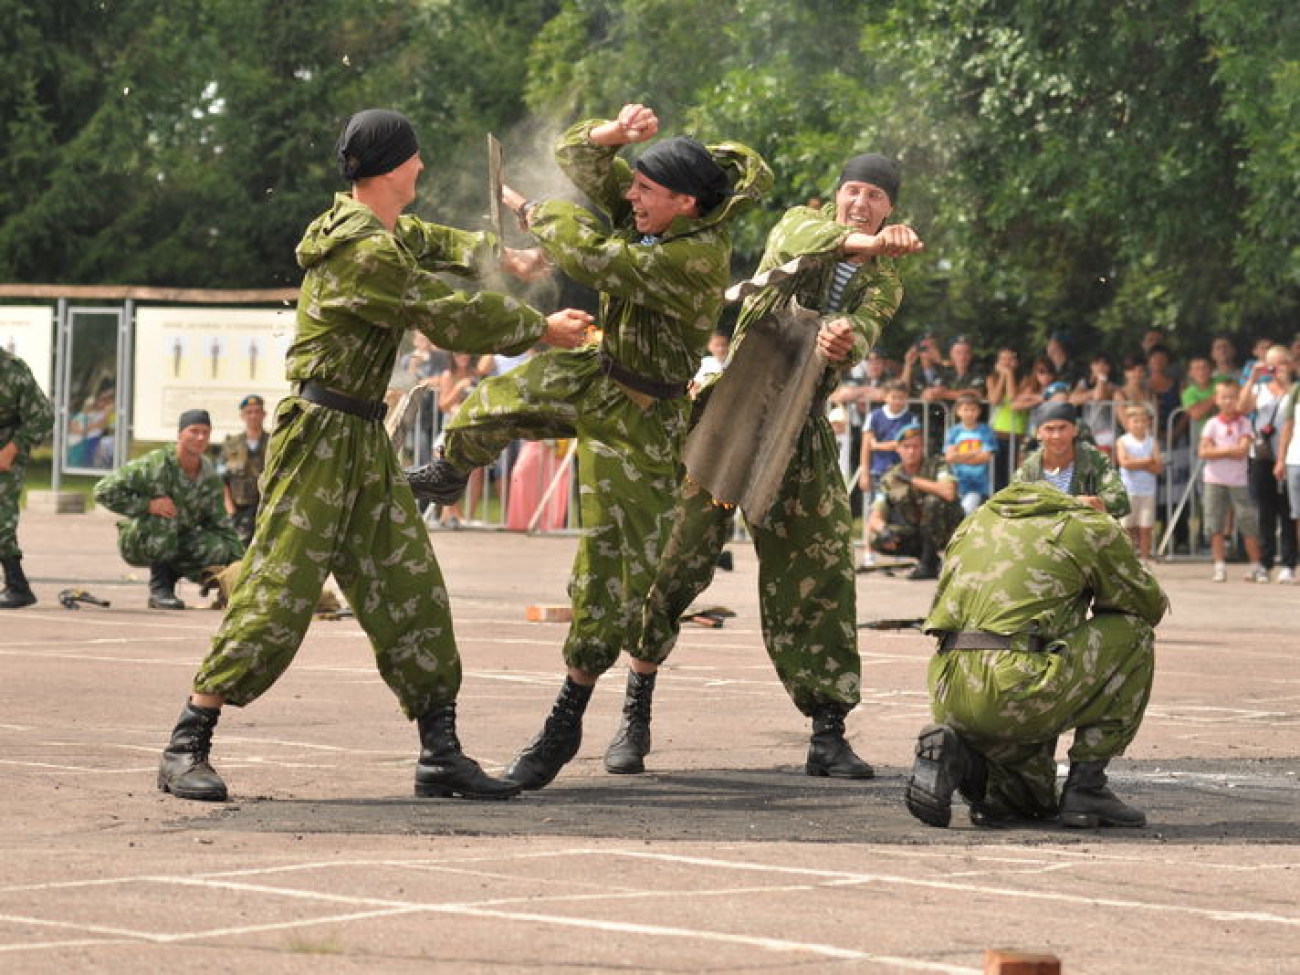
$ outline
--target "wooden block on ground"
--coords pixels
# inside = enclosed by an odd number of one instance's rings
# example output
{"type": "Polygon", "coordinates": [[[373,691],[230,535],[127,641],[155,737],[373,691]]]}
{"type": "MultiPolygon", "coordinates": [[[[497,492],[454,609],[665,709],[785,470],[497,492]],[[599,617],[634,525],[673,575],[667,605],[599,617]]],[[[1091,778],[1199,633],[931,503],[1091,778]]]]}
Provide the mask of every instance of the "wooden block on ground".
{"type": "Polygon", "coordinates": [[[987,949],[985,953],[984,975],[1060,975],[1061,971],[1060,961],[1055,955],[1027,953],[1007,950],[987,949]]]}
{"type": "Polygon", "coordinates": [[[526,609],[526,620],[537,622],[570,622],[572,618],[571,605],[529,605],[526,609]]]}

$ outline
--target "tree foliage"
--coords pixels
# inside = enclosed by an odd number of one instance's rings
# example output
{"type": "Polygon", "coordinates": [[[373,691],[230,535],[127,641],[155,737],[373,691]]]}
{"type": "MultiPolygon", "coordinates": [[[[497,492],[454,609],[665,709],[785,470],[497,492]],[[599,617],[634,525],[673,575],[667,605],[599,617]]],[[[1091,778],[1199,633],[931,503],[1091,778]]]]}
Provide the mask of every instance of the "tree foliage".
{"type": "Polygon", "coordinates": [[[1300,285],[1300,6],[1280,0],[896,0],[882,5],[840,0],[379,0],[360,7],[335,0],[207,0],[202,5],[166,0],[0,0],[0,178],[0,279],[246,287],[295,282],[292,248],[303,226],[339,188],[330,149],[343,117],[368,104],[399,107],[417,123],[427,166],[420,209],[455,224],[476,226],[483,212],[482,147],[485,132],[550,131],[579,117],[608,116],[629,100],[653,105],[669,131],[747,142],[769,159],[778,181],[764,212],[753,214],[737,233],[737,264],[753,265],[769,226],[786,206],[831,192],[845,158],[868,149],[894,154],[905,166],[899,214],[922,232],[927,252],[904,263],[908,296],[888,343],[923,328],[979,335],[984,347],[1071,331],[1083,346],[1115,347],[1156,323],[1197,349],[1211,330],[1284,336],[1293,330],[1300,285]]]}

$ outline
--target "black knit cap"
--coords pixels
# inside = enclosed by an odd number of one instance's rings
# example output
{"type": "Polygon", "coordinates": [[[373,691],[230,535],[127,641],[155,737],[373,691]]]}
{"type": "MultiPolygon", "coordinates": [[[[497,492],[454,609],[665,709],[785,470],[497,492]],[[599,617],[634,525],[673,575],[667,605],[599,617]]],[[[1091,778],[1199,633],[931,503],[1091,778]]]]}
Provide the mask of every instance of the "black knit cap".
{"type": "Polygon", "coordinates": [[[197,425],[204,425],[211,427],[211,419],[208,411],[203,409],[192,409],[183,412],[179,417],[178,432],[190,426],[197,425]]]}
{"type": "Polygon", "coordinates": [[[845,164],[836,189],[851,181],[869,183],[885,191],[893,205],[897,205],[901,181],[901,173],[896,162],[882,155],[871,153],[865,153],[853,157],[845,164]]]}
{"type": "Polygon", "coordinates": [[[413,128],[405,116],[397,112],[384,109],[368,109],[352,115],[345,124],[335,148],[339,170],[343,178],[350,181],[385,174],[395,169],[418,152],[418,142],[413,128]]]}
{"type": "Polygon", "coordinates": [[[656,143],[638,158],[635,168],[649,179],[673,191],[695,197],[701,215],[711,211],[733,192],[726,173],[703,144],[688,137],[674,137],[656,143]]]}
{"type": "Polygon", "coordinates": [[[1051,401],[1043,405],[1038,415],[1038,422],[1040,426],[1046,422],[1063,421],[1078,425],[1078,410],[1073,404],[1063,401],[1051,401]]]}

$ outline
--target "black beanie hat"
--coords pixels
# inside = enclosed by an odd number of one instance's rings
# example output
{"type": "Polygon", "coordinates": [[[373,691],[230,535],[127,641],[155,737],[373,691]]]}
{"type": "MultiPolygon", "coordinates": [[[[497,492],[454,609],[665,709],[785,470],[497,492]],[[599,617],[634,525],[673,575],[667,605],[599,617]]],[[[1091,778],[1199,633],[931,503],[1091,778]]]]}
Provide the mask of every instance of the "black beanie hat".
{"type": "Polygon", "coordinates": [[[368,109],[350,116],[335,146],[339,170],[344,179],[354,181],[361,178],[382,175],[395,169],[418,152],[419,148],[415,133],[409,121],[400,113],[384,109],[368,109]]]}
{"type": "Polygon", "coordinates": [[[1049,401],[1040,410],[1038,416],[1038,422],[1040,426],[1046,422],[1063,421],[1078,425],[1078,410],[1073,404],[1063,401],[1049,401]]]}
{"type": "Polygon", "coordinates": [[[864,182],[877,186],[886,192],[892,204],[897,205],[901,179],[900,171],[896,162],[882,155],[867,152],[851,158],[845,165],[837,185],[837,189],[850,181],[864,182]]]}
{"type": "Polygon", "coordinates": [[[204,425],[211,427],[211,419],[208,411],[203,409],[192,409],[183,412],[179,418],[178,432],[190,426],[197,425],[204,425]]]}
{"type": "Polygon", "coordinates": [[[696,140],[686,137],[675,137],[658,142],[647,150],[636,162],[636,169],[648,178],[670,190],[696,197],[701,216],[718,206],[732,191],[727,175],[706,148],[696,140]]]}

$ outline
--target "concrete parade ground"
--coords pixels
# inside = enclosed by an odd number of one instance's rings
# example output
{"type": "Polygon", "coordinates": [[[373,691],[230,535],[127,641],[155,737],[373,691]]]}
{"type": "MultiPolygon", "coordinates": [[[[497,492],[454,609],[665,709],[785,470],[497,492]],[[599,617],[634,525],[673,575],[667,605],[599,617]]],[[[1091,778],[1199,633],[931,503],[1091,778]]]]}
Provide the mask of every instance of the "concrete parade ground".
{"type": "MultiPolygon", "coordinates": [[[[1149,826],[1138,830],[974,829],[959,806],[947,831],[913,821],[901,801],[916,733],[929,717],[924,675],[933,642],[914,630],[861,630],[864,704],[849,717],[849,739],[878,771],[867,783],[809,778],[802,771],[809,727],[778,685],[760,641],[754,553],[735,544],[735,571],[721,573],[704,601],[737,612],[720,630],[689,626],[657,684],[653,750],[644,776],[608,776],[600,763],[623,697],[621,664],[596,689],[580,754],[549,788],[503,804],[412,798],[417,736],[374,669],[368,643],[354,619],[314,622],[295,664],[262,701],[222,713],[212,760],[232,789],[229,803],[186,803],[156,791],[156,761],[221,616],[184,583],[185,613],[146,610],[146,574],[117,557],[113,515],[26,512],[18,530],[39,604],[0,615],[0,816],[0,972],[354,972],[557,973],[982,972],[986,948],[1053,954],[1067,975],[1298,973],[1300,962],[1300,587],[1247,584],[1239,565],[1217,586],[1204,562],[1157,566],[1174,609],[1157,633],[1157,679],[1139,738],[1110,771],[1116,792],[1148,812],[1149,826]],[[66,587],[83,587],[112,605],[65,610],[56,597],[66,587]]],[[[563,624],[526,622],[526,605],[563,603],[574,539],[463,531],[432,538],[449,585],[466,676],[458,710],[464,748],[496,773],[538,729],[560,684],[563,624]]],[[[879,573],[859,575],[859,620],[923,616],[934,585],[879,573]]]]}

